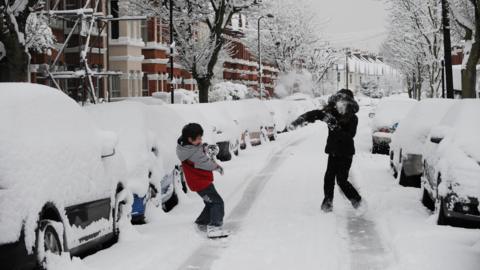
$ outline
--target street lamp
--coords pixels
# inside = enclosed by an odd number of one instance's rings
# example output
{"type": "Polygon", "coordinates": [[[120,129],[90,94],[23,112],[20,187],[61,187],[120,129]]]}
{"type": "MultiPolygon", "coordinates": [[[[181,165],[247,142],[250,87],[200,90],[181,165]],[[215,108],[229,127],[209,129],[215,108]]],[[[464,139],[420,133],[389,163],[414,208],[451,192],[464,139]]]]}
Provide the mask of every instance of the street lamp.
{"type": "Polygon", "coordinates": [[[260,32],[260,25],[261,19],[266,18],[271,18],[275,17],[271,14],[267,14],[258,18],[258,88],[260,92],[260,100],[262,100],[263,94],[263,89],[262,72],[263,74],[262,65],[261,48],[261,44],[260,39],[261,39],[260,32]]]}
{"type": "Polygon", "coordinates": [[[173,37],[174,39],[173,30],[174,32],[173,23],[173,0],[169,1],[170,8],[169,6],[170,17],[169,15],[170,23],[169,27],[170,41],[170,79],[171,99],[171,103],[174,104],[174,84],[173,86],[174,80],[174,42],[173,37]]]}

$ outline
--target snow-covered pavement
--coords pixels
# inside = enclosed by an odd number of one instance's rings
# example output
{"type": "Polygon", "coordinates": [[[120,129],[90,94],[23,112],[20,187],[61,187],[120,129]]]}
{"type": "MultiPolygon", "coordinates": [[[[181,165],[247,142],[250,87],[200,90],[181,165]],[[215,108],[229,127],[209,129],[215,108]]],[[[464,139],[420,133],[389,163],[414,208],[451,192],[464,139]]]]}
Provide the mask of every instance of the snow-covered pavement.
{"type": "Polygon", "coordinates": [[[197,269],[233,270],[238,269],[304,269],[351,270],[366,269],[433,269],[437,270],[446,269],[478,270],[480,266],[480,230],[473,230],[436,226],[434,217],[420,204],[420,190],[412,188],[403,188],[396,183],[389,170],[388,157],[368,153],[370,138],[368,110],[365,106],[359,114],[360,121],[356,143],[358,151],[351,172],[351,179],[368,203],[368,210],[362,214],[355,212],[336,188],[333,213],[325,214],[320,211],[320,205],[323,198],[323,175],[325,171],[327,158],[323,151],[328,130],[323,123],[317,123],[293,132],[280,135],[277,141],[241,152],[241,157],[225,164],[225,176],[216,176],[216,185],[226,204],[226,226],[234,231],[229,239],[212,241],[195,231],[193,221],[203,206],[200,198],[195,194],[182,195],[180,205],[167,215],[159,209],[150,209],[148,224],[124,229],[119,243],[86,258],[70,260],[66,257],[52,265],[54,269],[100,269],[104,270],[197,269]]]}

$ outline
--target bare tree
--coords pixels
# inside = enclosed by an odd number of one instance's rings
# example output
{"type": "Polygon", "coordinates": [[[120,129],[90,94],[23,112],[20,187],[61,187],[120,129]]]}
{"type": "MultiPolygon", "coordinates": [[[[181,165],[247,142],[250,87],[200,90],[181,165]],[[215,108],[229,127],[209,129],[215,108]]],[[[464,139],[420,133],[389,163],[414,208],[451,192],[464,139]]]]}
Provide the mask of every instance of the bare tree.
{"type": "MultiPolygon", "coordinates": [[[[231,22],[233,15],[242,12],[250,12],[254,9],[258,9],[261,5],[259,0],[175,0],[173,5],[174,15],[174,41],[171,46],[175,46],[176,54],[176,59],[191,72],[193,77],[197,82],[199,90],[199,98],[202,103],[208,102],[208,93],[214,73],[214,68],[219,58],[220,53],[225,47],[227,43],[226,39],[224,35],[231,22]]],[[[140,12],[145,15],[154,16],[158,16],[161,18],[168,18],[169,12],[169,1],[161,0],[132,0],[133,11],[140,12]]]]}
{"type": "Polygon", "coordinates": [[[464,60],[462,64],[462,96],[465,98],[476,98],[476,83],[477,79],[476,68],[480,59],[480,0],[449,0],[452,15],[455,23],[462,32],[461,34],[465,43],[464,50],[464,60]]]}

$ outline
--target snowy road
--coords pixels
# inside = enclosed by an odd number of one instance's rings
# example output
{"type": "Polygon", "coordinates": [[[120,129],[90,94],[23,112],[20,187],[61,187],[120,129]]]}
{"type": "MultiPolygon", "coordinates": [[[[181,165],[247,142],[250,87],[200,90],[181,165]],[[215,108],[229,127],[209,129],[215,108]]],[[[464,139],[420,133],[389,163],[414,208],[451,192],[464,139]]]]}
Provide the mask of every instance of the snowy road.
{"type": "Polygon", "coordinates": [[[419,202],[420,190],[400,187],[389,173],[387,156],[372,155],[368,153],[370,137],[368,126],[368,111],[364,107],[360,114],[359,130],[356,141],[358,151],[351,172],[352,180],[368,203],[368,211],[362,215],[357,215],[336,187],[334,212],[325,214],[320,211],[320,205],[323,198],[323,175],[326,168],[327,157],[323,152],[327,131],[323,123],[318,123],[296,131],[281,135],[277,141],[241,153],[242,157],[225,164],[226,174],[216,180],[217,188],[226,201],[226,226],[233,230],[232,236],[224,241],[210,241],[195,231],[192,222],[203,206],[199,197],[194,194],[182,196],[180,205],[169,214],[153,209],[149,215],[149,224],[132,227],[123,234],[120,243],[81,260],[63,258],[52,269],[100,269],[104,270],[197,269],[228,270],[243,269],[324,269],[328,270],[399,269],[449,269],[478,270],[480,265],[480,231],[436,226],[434,217],[419,202]]]}

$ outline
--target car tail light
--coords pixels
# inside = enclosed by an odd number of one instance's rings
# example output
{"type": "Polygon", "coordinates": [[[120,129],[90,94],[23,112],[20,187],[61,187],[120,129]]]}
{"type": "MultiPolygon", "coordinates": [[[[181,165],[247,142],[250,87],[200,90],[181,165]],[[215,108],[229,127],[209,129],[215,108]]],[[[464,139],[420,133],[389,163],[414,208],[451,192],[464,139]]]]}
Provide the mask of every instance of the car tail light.
{"type": "Polygon", "coordinates": [[[381,128],[377,131],[387,133],[391,133],[391,129],[389,128],[381,128]]]}

